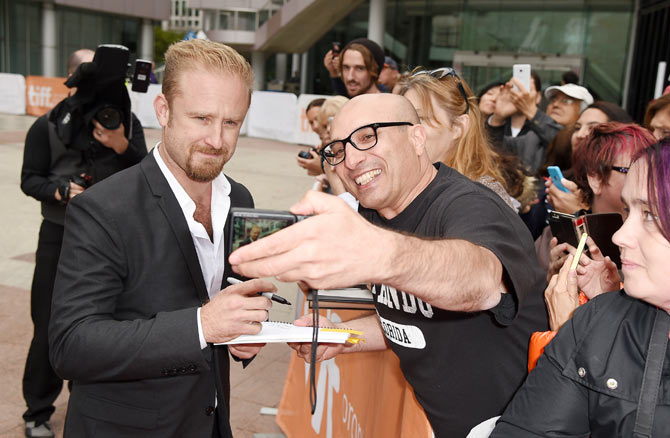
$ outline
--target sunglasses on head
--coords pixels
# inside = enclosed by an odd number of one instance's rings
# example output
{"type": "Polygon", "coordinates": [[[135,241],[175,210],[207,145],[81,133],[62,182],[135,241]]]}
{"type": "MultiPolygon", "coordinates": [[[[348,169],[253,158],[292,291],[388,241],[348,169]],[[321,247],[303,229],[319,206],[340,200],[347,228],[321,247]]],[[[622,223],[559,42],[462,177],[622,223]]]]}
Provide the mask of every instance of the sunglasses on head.
{"type": "Polygon", "coordinates": [[[453,68],[448,67],[444,67],[432,70],[422,70],[414,73],[409,77],[414,77],[420,75],[427,74],[434,78],[439,80],[447,76],[453,77],[458,80],[457,87],[462,96],[465,101],[466,105],[466,109],[463,114],[469,114],[470,105],[468,97],[459,77],[453,68]]]}

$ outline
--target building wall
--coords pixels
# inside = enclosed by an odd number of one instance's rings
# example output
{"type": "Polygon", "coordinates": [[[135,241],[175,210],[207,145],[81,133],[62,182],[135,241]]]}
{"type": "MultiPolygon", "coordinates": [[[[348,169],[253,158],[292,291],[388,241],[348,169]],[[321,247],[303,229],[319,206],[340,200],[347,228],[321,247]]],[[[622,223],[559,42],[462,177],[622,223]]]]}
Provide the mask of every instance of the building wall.
{"type": "MultiPolygon", "coordinates": [[[[577,2],[561,0],[546,0],[542,2],[519,1],[429,0],[387,0],[385,46],[386,52],[409,69],[419,65],[429,68],[452,66],[455,51],[470,51],[548,56],[574,55],[583,56],[583,82],[603,99],[621,102],[629,42],[634,0],[590,1],[577,2]]],[[[357,37],[366,36],[370,1],[366,1],[346,18],[335,25],[310,51],[310,91],[317,93],[330,93],[330,81],[322,65],[322,59],[333,41],[346,42],[357,37]]],[[[475,91],[495,80],[507,80],[511,74],[511,68],[463,66],[463,76],[475,91]]],[[[561,71],[538,71],[545,85],[560,81],[561,71]]]]}
{"type": "MultiPolygon", "coordinates": [[[[103,12],[101,7],[85,9],[64,6],[65,0],[55,3],[57,34],[57,76],[66,76],[66,60],[70,53],[80,48],[89,48],[94,50],[98,45],[106,43],[124,45],[130,49],[132,61],[138,54],[142,18],[135,16],[114,14],[103,12]]],[[[41,58],[42,24],[42,1],[0,0],[0,72],[16,73],[26,75],[42,75],[43,71],[41,58]]],[[[165,3],[169,14],[169,3],[156,0],[146,2],[145,7],[152,4],[165,3]]],[[[97,2],[71,2],[79,4],[86,3],[90,6],[96,6],[97,2]]],[[[136,14],[141,9],[135,9],[136,14]]]]}

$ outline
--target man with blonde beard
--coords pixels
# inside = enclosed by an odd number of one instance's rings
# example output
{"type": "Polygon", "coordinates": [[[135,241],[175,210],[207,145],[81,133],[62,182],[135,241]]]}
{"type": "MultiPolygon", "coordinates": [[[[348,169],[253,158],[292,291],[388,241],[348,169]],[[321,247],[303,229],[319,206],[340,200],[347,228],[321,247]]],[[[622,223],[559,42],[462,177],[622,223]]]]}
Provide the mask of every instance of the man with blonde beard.
{"type": "Polygon", "coordinates": [[[227,287],[223,279],[232,273],[225,259],[226,219],[230,206],[254,207],[248,189],[222,174],[223,165],[231,158],[249,105],[253,79],[251,68],[241,55],[223,44],[202,40],[179,41],[167,50],[163,92],[156,97],[154,104],[163,139],[140,164],[105,180],[72,200],[65,215],[67,224],[54,293],[49,337],[51,362],[59,375],[74,382],[69,401],[65,427],[65,437],[93,436],[98,437],[139,436],[148,437],[232,437],[229,421],[229,353],[246,364],[261,347],[213,345],[246,334],[256,334],[261,328],[257,323],[266,319],[270,301],[257,292],[275,290],[270,282],[255,280],[227,287]]]}

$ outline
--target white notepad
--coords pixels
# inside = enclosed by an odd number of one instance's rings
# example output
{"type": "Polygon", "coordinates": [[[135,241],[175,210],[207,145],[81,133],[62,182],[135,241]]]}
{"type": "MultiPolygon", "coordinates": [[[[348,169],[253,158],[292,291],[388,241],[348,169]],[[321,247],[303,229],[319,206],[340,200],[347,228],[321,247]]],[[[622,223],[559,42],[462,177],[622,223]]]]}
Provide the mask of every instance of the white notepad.
{"type": "MultiPolygon", "coordinates": [[[[242,344],[265,343],[302,342],[312,342],[313,327],[300,327],[290,323],[267,321],[262,323],[262,328],[259,334],[253,335],[242,335],[232,340],[221,344],[242,344]]],[[[318,343],[345,343],[353,333],[344,329],[320,328],[318,335],[318,343]]]]}

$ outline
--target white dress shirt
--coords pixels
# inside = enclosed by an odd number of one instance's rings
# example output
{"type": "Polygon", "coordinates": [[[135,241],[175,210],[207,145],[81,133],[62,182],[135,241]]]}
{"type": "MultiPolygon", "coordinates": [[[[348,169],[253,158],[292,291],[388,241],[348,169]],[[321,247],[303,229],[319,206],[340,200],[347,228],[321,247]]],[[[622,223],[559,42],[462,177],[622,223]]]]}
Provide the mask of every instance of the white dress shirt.
{"type": "MultiPolygon", "coordinates": [[[[225,260],[225,238],[223,234],[225,224],[230,207],[230,196],[231,186],[224,174],[220,173],[212,182],[211,207],[211,213],[213,233],[213,242],[210,238],[204,226],[193,218],[196,208],[195,202],[189,196],[164,162],[159,152],[160,142],[154,148],[153,153],[159,167],[165,177],[183,212],[195,247],[208,295],[211,299],[219,292],[221,287],[225,260]]],[[[197,322],[201,348],[205,348],[207,344],[203,334],[199,308],[197,312],[197,322]]]]}

